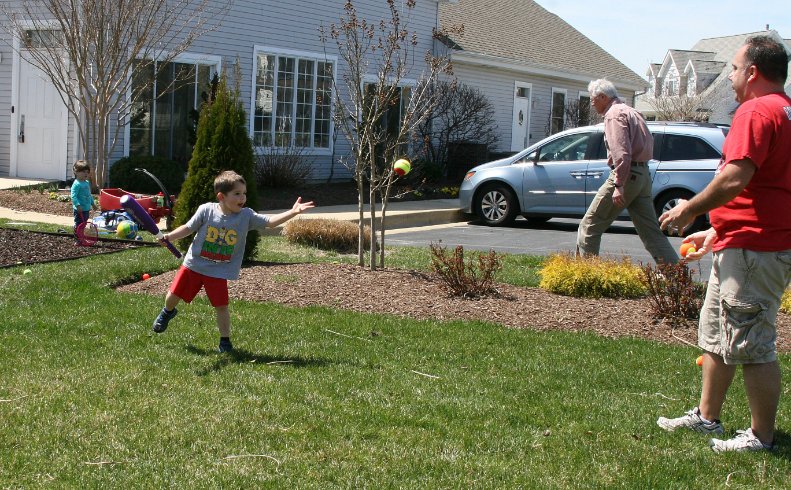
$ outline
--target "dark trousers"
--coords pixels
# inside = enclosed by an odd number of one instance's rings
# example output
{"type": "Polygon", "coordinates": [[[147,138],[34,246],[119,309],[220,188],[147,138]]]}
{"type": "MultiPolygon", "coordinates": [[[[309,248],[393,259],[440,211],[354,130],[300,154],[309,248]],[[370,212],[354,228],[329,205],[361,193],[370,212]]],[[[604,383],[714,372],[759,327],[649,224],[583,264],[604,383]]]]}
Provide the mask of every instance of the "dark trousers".
{"type": "Polygon", "coordinates": [[[77,228],[81,223],[86,222],[89,218],[89,210],[78,211],[77,209],[73,209],[74,221],[74,227],[75,233],[77,228]]]}

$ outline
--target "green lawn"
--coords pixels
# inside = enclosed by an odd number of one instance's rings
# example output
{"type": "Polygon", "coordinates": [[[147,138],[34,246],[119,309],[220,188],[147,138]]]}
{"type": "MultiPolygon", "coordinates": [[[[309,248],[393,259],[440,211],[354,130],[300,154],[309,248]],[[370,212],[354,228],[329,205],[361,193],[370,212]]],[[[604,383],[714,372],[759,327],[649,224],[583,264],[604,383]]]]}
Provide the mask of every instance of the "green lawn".
{"type": "MultiPolygon", "coordinates": [[[[696,404],[701,380],[694,349],[632,339],[610,340],[589,334],[512,330],[488,323],[421,321],[316,308],[300,309],[236,301],[231,304],[236,354],[217,355],[213,310],[204,299],[185,306],[166,334],[154,335],[149,328],[163,298],[114,292],[111,285],[171,269],[178,264],[165,249],[147,249],[30,267],[32,274],[22,275],[23,266],[0,270],[0,297],[2,313],[0,372],[0,487],[101,488],[693,488],[788,488],[791,450],[788,382],[778,416],[780,450],[774,454],[713,454],[706,445],[707,437],[692,433],[665,433],[654,424],[659,415],[677,415],[696,404]]],[[[265,238],[261,260],[346,260],[340,257],[288,245],[276,238],[265,238]]],[[[741,381],[736,379],[723,416],[728,432],[748,425],[749,416],[741,381]]],[[[534,284],[538,258],[507,257],[503,278],[518,284],[534,284]]],[[[389,266],[424,268],[430,261],[427,249],[393,249],[389,266]]],[[[781,356],[783,368],[789,371],[789,355],[781,356]]]]}

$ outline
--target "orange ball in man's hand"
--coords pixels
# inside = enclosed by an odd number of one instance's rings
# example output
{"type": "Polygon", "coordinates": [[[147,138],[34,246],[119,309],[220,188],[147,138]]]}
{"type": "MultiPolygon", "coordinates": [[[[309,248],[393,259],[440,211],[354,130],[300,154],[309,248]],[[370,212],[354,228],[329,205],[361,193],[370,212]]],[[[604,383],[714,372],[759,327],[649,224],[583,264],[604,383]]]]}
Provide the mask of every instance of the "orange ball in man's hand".
{"type": "Polygon", "coordinates": [[[686,257],[689,253],[692,253],[696,251],[695,245],[690,242],[686,242],[688,243],[682,243],[681,247],[680,248],[680,254],[682,257],[686,257]]]}

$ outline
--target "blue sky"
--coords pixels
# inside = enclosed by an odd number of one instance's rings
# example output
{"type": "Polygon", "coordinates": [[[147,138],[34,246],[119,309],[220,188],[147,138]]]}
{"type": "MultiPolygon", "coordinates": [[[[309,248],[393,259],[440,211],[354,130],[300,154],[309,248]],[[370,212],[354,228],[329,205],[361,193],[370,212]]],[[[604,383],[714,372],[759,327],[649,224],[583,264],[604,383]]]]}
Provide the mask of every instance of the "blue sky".
{"type": "Polygon", "coordinates": [[[786,39],[791,39],[791,2],[787,0],[666,0],[658,1],[615,0],[604,2],[595,2],[579,0],[536,0],[542,7],[559,16],[638,74],[643,77],[649,63],[660,63],[668,49],[690,49],[699,39],[762,31],[768,23],[771,29],[775,29],[786,39]]]}

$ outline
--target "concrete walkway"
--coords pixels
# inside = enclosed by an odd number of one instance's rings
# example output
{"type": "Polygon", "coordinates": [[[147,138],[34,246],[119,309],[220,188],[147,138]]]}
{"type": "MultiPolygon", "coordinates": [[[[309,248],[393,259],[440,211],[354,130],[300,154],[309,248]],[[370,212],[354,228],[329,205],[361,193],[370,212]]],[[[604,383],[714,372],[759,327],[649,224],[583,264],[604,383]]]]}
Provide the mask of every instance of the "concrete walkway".
{"type": "MultiPolygon", "coordinates": [[[[444,225],[468,220],[461,211],[458,199],[440,199],[434,200],[399,202],[392,202],[388,204],[386,223],[388,231],[418,227],[444,225]]],[[[0,207],[0,218],[8,219],[13,223],[21,223],[30,222],[55,224],[63,226],[73,226],[73,218],[69,216],[60,216],[42,213],[18,211],[0,207]]],[[[356,204],[348,205],[316,207],[301,215],[298,219],[331,219],[357,223],[359,216],[356,204]]],[[[5,189],[48,182],[35,180],[0,177],[0,189],[5,189]]],[[[276,214],[285,210],[262,210],[263,214],[276,214]]],[[[268,234],[279,234],[281,230],[277,228],[267,230],[268,234]]],[[[377,217],[381,211],[381,205],[377,205],[377,217]]],[[[366,205],[365,215],[368,220],[368,209],[366,205]]],[[[159,224],[164,227],[164,219],[159,224]]]]}

